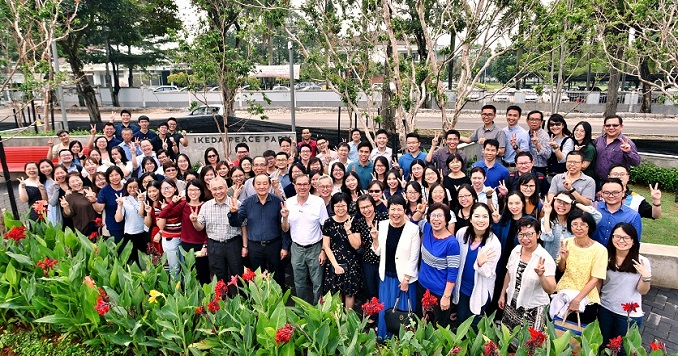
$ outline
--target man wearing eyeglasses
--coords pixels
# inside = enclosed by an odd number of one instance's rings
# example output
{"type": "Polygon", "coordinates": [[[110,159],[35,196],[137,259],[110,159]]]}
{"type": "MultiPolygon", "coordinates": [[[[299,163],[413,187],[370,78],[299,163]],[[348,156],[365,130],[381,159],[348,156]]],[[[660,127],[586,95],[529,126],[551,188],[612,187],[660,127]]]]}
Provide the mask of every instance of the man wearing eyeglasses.
{"type": "Polygon", "coordinates": [[[623,121],[621,117],[617,115],[614,115],[604,118],[604,134],[595,139],[594,143],[597,153],[595,171],[597,178],[600,179],[607,177],[609,171],[612,166],[620,164],[628,168],[631,166],[639,166],[641,159],[638,153],[636,145],[629,138],[622,134],[623,127],[623,121]]]}
{"type": "Polygon", "coordinates": [[[506,146],[506,136],[503,130],[498,127],[494,122],[496,115],[496,107],[489,104],[481,107],[481,117],[483,125],[475,130],[475,132],[469,137],[460,137],[459,142],[468,143],[478,142],[478,152],[477,159],[480,160],[484,157],[484,142],[488,139],[496,139],[499,143],[499,148],[496,156],[503,157],[506,146]]]}
{"type": "MultiPolygon", "coordinates": [[[[255,180],[254,178],[259,175],[264,174],[268,175],[266,171],[268,164],[267,159],[262,156],[256,156],[253,160],[252,170],[255,176],[246,180],[243,186],[242,191],[237,199],[242,202],[247,198],[256,194],[255,180]]],[[[276,195],[280,200],[285,200],[284,189],[277,177],[273,178],[268,177],[271,179],[269,193],[276,195]]]]}
{"type": "Polygon", "coordinates": [[[240,160],[245,157],[249,157],[250,154],[249,147],[246,143],[242,142],[240,143],[239,143],[235,146],[235,150],[236,158],[232,163],[233,166],[239,166],[240,164],[240,160]]]}
{"type": "MultiPolygon", "coordinates": [[[[322,240],[323,236],[322,229],[324,223],[328,216],[323,199],[317,196],[309,194],[310,190],[310,179],[306,174],[295,177],[294,186],[297,194],[285,202],[286,208],[282,215],[282,231],[289,232],[292,241],[291,250],[291,262],[293,269],[294,283],[297,296],[312,304],[316,304],[322,292],[323,268],[326,258],[325,253],[322,248],[322,240]],[[307,281],[310,277],[311,283],[310,289],[307,281]]],[[[329,185],[331,190],[332,185],[330,180],[329,185]]]]}
{"type": "Polygon", "coordinates": [[[608,178],[617,178],[622,181],[624,188],[624,195],[623,204],[638,212],[642,218],[649,218],[656,219],[660,218],[662,214],[661,199],[661,193],[657,182],[654,186],[650,183],[649,187],[652,201],[651,205],[642,195],[632,191],[628,186],[628,182],[630,178],[630,170],[622,165],[611,166],[608,178]]]}
{"type": "Polygon", "coordinates": [[[613,228],[617,223],[623,222],[630,223],[637,230],[639,238],[642,234],[642,225],[639,213],[623,204],[624,196],[624,190],[622,181],[617,178],[610,178],[603,180],[601,195],[604,201],[598,202],[597,207],[603,218],[598,222],[592,238],[600,243],[606,247],[613,228]]]}
{"type": "Polygon", "coordinates": [[[557,194],[563,191],[567,191],[580,203],[586,205],[590,205],[595,198],[595,189],[596,187],[594,179],[585,175],[582,171],[582,167],[584,156],[582,152],[578,151],[570,151],[566,158],[566,166],[567,172],[558,174],[553,177],[548,194],[549,202],[557,194]]]}

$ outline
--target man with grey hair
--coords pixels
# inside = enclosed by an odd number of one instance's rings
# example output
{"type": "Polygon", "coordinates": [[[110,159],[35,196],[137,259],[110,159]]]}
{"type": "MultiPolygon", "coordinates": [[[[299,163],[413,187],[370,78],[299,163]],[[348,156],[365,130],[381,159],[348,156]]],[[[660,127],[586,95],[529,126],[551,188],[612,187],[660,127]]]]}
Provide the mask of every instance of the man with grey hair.
{"type": "MultiPolygon", "coordinates": [[[[206,202],[200,207],[189,207],[191,212],[189,217],[196,231],[206,230],[208,240],[205,246],[209,263],[210,272],[220,280],[228,281],[233,276],[242,274],[243,270],[242,258],[247,256],[248,246],[247,240],[242,233],[242,228],[232,226],[227,218],[233,199],[237,207],[239,203],[236,198],[228,197],[226,193],[228,188],[225,180],[219,176],[211,180],[209,188],[214,198],[206,202]]],[[[235,291],[229,289],[229,294],[235,291]]]]}
{"type": "MultiPolygon", "coordinates": [[[[268,163],[267,159],[262,156],[257,156],[253,158],[252,171],[255,176],[245,181],[242,192],[238,199],[242,202],[249,197],[255,195],[256,191],[254,187],[254,177],[260,174],[267,174],[267,169],[268,163]]],[[[271,184],[270,193],[274,194],[284,201],[285,199],[284,188],[283,188],[279,178],[279,172],[274,172],[271,176],[271,184]]]]}
{"type": "Polygon", "coordinates": [[[294,180],[294,186],[297,194],[286,201],[286,208],[282,212],[282,231],[289,232],[292,241],[291,250],[291,262],[294,274],[294,283],[297,296],[312,304],[316,304],[322,292],[323,268],[326,258],[325,253],[322,248],[322,227],[328,216],[325,206],[325,202],[320,197],[309,194],[310,190],[310,178],[306,175],[299,175],[294,180]],[[312,295],[310,295],[307,280],[309,276],[312,284],[312,295]]]}

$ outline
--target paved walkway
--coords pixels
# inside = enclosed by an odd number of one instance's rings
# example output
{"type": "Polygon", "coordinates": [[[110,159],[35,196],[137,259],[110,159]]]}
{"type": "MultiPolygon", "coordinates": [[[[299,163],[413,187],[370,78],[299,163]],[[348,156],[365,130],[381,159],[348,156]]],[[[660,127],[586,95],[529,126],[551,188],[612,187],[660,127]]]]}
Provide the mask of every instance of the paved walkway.
{"type": "MultiPolygon", "coordinates": [[[[644,321],[640,330],[643,340],[643,344],[647,345],[656,339],[664,342],[670,354],[678,353],[678,290],[665,288],[653,287],[643,299],[643,309],[645,313],[644,321]]],[[[0,179],[0,207],[10,210],[9,199],[3,179],[0,179]]],[[[19,210],[20,214],[25,214],[28,208],[26,204],[18,201],[19,210]]],[[[18,200],[18,191],[15,187],[16,196],[18,200]]]]}

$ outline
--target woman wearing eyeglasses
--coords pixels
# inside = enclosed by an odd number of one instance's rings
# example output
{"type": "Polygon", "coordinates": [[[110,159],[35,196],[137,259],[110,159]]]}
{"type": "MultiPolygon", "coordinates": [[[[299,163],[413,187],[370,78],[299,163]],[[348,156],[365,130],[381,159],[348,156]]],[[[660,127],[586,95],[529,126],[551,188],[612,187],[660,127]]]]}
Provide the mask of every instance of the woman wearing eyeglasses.
{"type": "Polygon", "coordinates": [[[556,309],[552,304],[551,313],[563,316],[567,310],[571,311],[567,320],[578,322],[577,313],[578,311],[580,322],[586,324],[592,322],[596,319],[600,302],[598,284],[606,279],[606,272],[608,260],[608,253],[605,247],[591,238],[592,233],[596,228],[596,223],[592,215],[576,209],[568,216],[567,227],[575,237],[562,241],[559,257],[557,261],[558,269],[564,274],[557,284],[556,290],[560,293],[566,290],[573,291],[571,298],[568,298],[569,303],[561,308],[564,310],[556,309]]]}
{"type": "Polygon", "coordinates": [[[637,231],[631,224],[622,222],[615,225],[607,247],[608,254],[607,273],[600,295],[601,303],[598,313],[598,318],[603,339],[603,345],[609,344],[609,340],[620,335],[625,337],[629,323],[640,327],[643,319],[642,298],[650,289],[652,278],[650,261],[639,253],[640,243],[637,231]],[[624,306],[630,304],[630,308],[624,306]]]}
{"type": "Polygon", "coordinates": [[[563,116],[559,114],[554,114],[549,118],[547,127],[549,136],[551,137],[550,145],[553,151],[551,157],[548,159],[547,164],[548,176],[554,176],[555,174],[564,173],[566,170],[565,161],[568,153],[574,149],[574,142],[571,137],[571,134],[567,127],[567,124],[563,116]]]}
{"type": "MultiPolygon", "coordinates": [[[[458,275],[460,259],[460,248],[452,230],[448,230],[448,225],[453,217],[448,206],[444,204],[435,203],[428,206],[427,222],[422,224],[422,239],[421,254],[422,258],[419,275],[418,301],[422,298],[427,290],[439,300],[439,304],[433,308],[431,321],[443,327],[449,326],[450,322],[451,298],[458,275]]],[[[420,218],[424,215],[418,212],[415,218],[420,218]]]]}
{"type": "Polygon", "coordinates": [[[360,213],[356,215],[352,222],[350,230],[352,235],[359,234],[361,241],[361,248],[358,254],[362,254],[361,263],[363,274],[363,284],[365,298],[370,299],[378,296],[379,286],[379,257],[372,250],[372,238],[370,234],[371,230],[381,221],[388,219],[388,213],[378,212],[376,209],[376,204],[373,198],[369,195],[362,195],[357,200],[357,207],[360,213]]]}
{"type": "Polygon", "coordinates": [[[541,220],[541,239],[544,247],[555,260],[558,257],[562,240],[573,237],[572,233],[567,228],[567,220],[571,212],[578,209],[586,212],[592,215],[597,224],[602,218],[601,213],[592,206],[587,206],[577,202],[571,194],[565,191],[562,191],[554,196],[552,200],[547,199],[543,205],[543,217],[541,220]]]}
{"type": "Polygon", "coordinates": [[[556,268],[555,262],[548,252],[539,244],[538,239],[540,235],[540,223],[532,217],[522,217],[516,224],[517,235],[520,245],[516,246],[509,254],[506,267],[507,271],[504,277],[498,303],[499,308],[504,310],[501,322],[511,330],[517,326],[521,326],[525,323],[538,330],[544,329],[546,319],[545,311],[550,302],[549,294],[554,293],[556,286],[555,274],[556,268]]]}

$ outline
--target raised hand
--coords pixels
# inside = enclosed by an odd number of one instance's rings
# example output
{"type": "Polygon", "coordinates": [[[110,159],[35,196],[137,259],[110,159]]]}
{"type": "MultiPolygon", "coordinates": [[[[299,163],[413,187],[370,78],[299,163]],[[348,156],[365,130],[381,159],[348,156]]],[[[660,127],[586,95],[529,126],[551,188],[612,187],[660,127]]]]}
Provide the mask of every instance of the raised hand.
{"type": "Polygon", "coordinates": [[[512,147],[516,147],[517,145],[517,136],[514,132],[514,135],[513,133],[510,140],[510,144],[512,147]]]}
{"type": "Polygon", "coordinates": [[[491,198],[493,193],[494,193],[494,189],[490,187],[487,187],[484,191],[486,195],[488,198],[489,199],[491,198]]]}
{"type": "Polygon", "coordinates": [[[279,178],[280,174],[279,170],[276,170],[271,178],[271,186],[275,189],[278,187],[279,183],[279,178]]]}
{"type": "Polygon", "coordinates": [[[569,180],[565,179],[562,182],[563,185],[568,191],[573,189],[572,184],[569,180]]]}
{"type": "Polygon", "coordinates": [[[546,197],[542,208],[543,214],[547,219],[551,219],[549,217],[552,211],[552,207],[551,203],[548,199],[548,197],[546,197]]]}
{"type": "Polygon", "coordinates": [[[569,255],[568,245],[568,241],[563,241],[562,240],[561,245],[560,253],[559,253],[561,261],[566,261],[569,255]]]}
{"type": "Polygon", "coordinates": [[[115,193],[116,198],[116,202],[118,206],[122,206],[124,202],[123,195],[122,193],[118,194],[119,193],[115,193]]]}
{"type": "Polygon", "coordinates": [[[499,195],[504,196],[508,194],[508,189],[505,184],[505,182],[506,181],[503,180],[499,181],[497,188],[499,195]]]}
{"type": "Polygon", "coordinates": [[[22,177],[18,177],[17,179],[19,183],[20,187],[24,188],[26,186],[25,182],[25,179],[22,177]]]}
{"type": "Polygon", "coordinates": [[[69,207],[69,203],[66,201],[65,197],[62,197],[58,200],[60,200],[60,206],[65,209],[69,207]]]}
{"type": "Polygon", "coordinates": [[[532,142],[535,146],[540,143],[540,141],[536,131],[534,132],[533,132],[531,136],[531,140],[532,142]]]}
{"type": "Polygon", "coordinates": [[[54,140],[51,136],[48,140],[48,146],[52,147],[54,144],[54,140]]]}
{"type": "Polygon", "coordinates": [[[197,222],[198,216],[198,209],[197,207],[189,206],[191,212],[189,216],[190,221],[193,222],[197,222]]]}
{"type": "Polygon", "coordinates": [[[407,183],[404,179],[400,178],[398,178],[398,180],[400,183],[402,189],[406,189],[405,188],[407,184],[407,183]]]}
{"type": "Polygon", "coordinates": [[[241,184],[237,184],[233,186],[233,195],[232,199],[234,200],[238,200],[239,195],[242,193],[243,187],[241,184]]]}
{"type": "Polygon", "coordinates": [[[437,147],[439,143],[439,139],[440,133],[436,131],[436,133],[433,139],[432,140],[432,145],[431,143],[432,148],[437,147]]]}
{"type": "Polygon", "coordinates": [[[353,220],[353,217],[351,217],[345,221],[343,225],[346,232],[348,234],[351,229],[352,224],[353,220]]]}
{"type": "Polygon", "coordinates": [[[394,169],[398,169],[400,168],[396,157],[395,158],[395,154],[394,157],[392,159],[392,168],[394,169]]]}
{"type": "Polygon", "coordinates": [[[289,216],[289,211],[287,207],[285,202],[281,202],[281,214],[282,218],[288,218],[289,216]]]}
{"type": "Polygon", "coordinates": [[[88,187],[87,187],[84,189],[85,193],[85,197],[92,203],[96,202],[96,200],[97,198],[95,193],[88,187]]]}
{"type": "Polygon", "coordinates": [[[477,258],[477,264],[482,267],[486,262],[490,262],[495,260],[494,259],[496,255],[496,251],[493,249],[486,247],[482,247],[478,253],[477,258]]]}
{"type": "Polygon", "coordinates": [[[238,212],[238,208],[237,203],[238,200],[235,194],[236,190],[235,188],[234,190],[234,196],[231,198],[230,203],[230,209],[231,213],[235,213],[238,212]]]}
{"type": "Polygon", "coordinates": [[[534,269],[538,276],[540,277],[544,275],[545,269],[544,262],[545,264],[545,259],[542,257],[540,257],[537,265],[534,269]]]}
{"type": "Polygon", "coordinates": [[[97,131],[96,126],[95,124],[91,124],[90,127],[90,133],[92,136],[96,135],[97,131]]]}
{"type": "Polygon", "coordinates": [[[176,195],[172,197],[172,202],[176,204],[177,203],[183,199],[181,196],[177,195],[176,195]]]}
{"type": "Polygon", "coordinates": [[[422,203],[417,204],[416,210],[421,214],[425,214],[427,208],[427,204],[426,202],[422,202],[422,203]]]}
{"type": "Polygon", "coordinates": [[[114,122],[115,121],[115,117],[116,117],[114,110],[113,112],[112,110],[110,118],[110,122],[114,122]]]}
{"type": "Polygon", "coordinates": [[[636,270],[641,276],[641,278],[650,278],[651,276],[646,265],[645,265],[643,260],[642,259],[640,263],[634,259],[632,259],[632,261],[636,270]]]}
{"type": "Polygon", "coordinates": [[[620,147],[621,151],[625,153],[629,153],[631,150],[630,139],[623,137],[621,138],[622,144],[620,147]]]}
{"type": "Polygon", "coordinates": [[[559,146],[559,145],[555,140],[555,135],[551,135],[549,145],[554,149],[558,148],[559,146]]]}
{"type": "Polygon", "coordinates": [[[181,130],[181,134],[185,139],[187,135],[187,134],[186,130],[181,130]]]}
{"type": "Polygon", "coordinates": [[[660,190],[659,189],[658,183],[656,183],[654,187],[650,184],[649,187],[650,190],[653,203],[657,205],[661,204],[661,200],[662,194],[660,190]]]}
{"type": "Polygon", "coordinates": [[[371,227],[370,225],[370,234],[373,240],[378,240],[378,231],[376,227],[376,224],[373,223],[371,227]]]}
{"type": "Polygon", "coordinates": [[[149,204],[145,204],[144,206],[144,210],[148,216],[149,215],[152,213],[153,209],[153,207],[149,204]]]}

